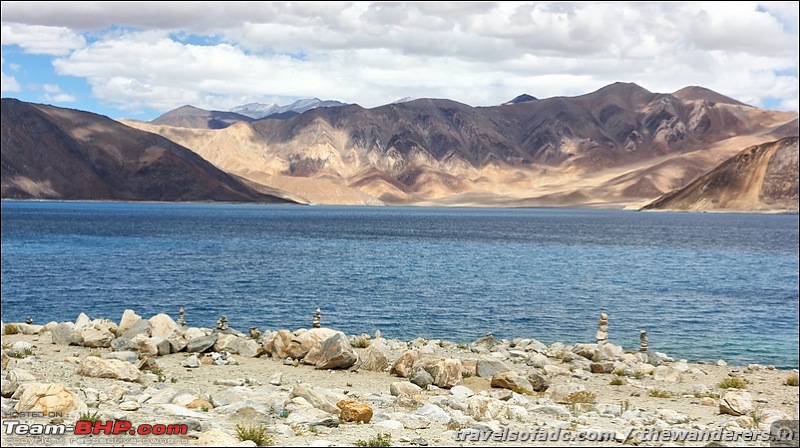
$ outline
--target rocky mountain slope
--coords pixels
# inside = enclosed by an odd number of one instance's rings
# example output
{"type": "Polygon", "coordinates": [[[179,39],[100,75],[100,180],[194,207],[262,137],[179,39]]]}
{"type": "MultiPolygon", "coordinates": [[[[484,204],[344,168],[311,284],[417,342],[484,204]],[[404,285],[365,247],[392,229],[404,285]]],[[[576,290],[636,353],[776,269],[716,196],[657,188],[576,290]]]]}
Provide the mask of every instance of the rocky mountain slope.
{"type": "Polygon", "coordinates": [[[233,176],[220,170],[193,152],[163,137],[128,127],[106,117],[86,112],[41,105],[30,104],[13,99],[3,99],[0,132],[2,147],[2,197],[18,199],[114,200],[185,201],[287,202],[264,192],[268,190],[263,187],[256,188],[233,176]]]}
{"type": "Polygon", "coordinates": [[[222,169],[262,184],[289,191],[313,203],[361,204],[389,203],[414,204],[521,206],[640,206],[695,179],[747,146],[796,134],[797,114],[761,110],[700,87],[688,87],[671,94],[654,93],[634,84],[615,83],[583,96],[549,98],[478,108],[443,99],[421,99],[369,109],[356,105],[313,109],[287,120],[268,119],[238,123],[221,130],[192,130],[138,123],[129,124],[162,135],[188,147],[222,169]]]}
{"type": "Polygon", "coordinates": [[[800,198],[798,191],[798,138],[796,136],[747,148],[708,173],[700,177],[685,187],[665,195],[643,208],[646,210],[732,211],[784,211],[797,212],[800,198]]]}

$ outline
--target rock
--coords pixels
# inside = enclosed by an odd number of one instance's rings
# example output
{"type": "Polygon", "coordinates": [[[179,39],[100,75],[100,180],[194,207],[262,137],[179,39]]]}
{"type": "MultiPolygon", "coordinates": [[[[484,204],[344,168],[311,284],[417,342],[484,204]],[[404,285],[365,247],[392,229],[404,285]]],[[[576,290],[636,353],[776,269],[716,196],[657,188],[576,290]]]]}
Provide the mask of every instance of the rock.
{"type": "Polygon", "coordinates": [[[84,313],[82,311],[76,319],[75,324],[75,329],[79,330],[88,325],[91,323],[91,319],[84,313]]]}
{"type": "Polygon", "coordinates": [[[489,396],[495,399],[503,401],[509,401],[515,393],[508,389],[501,388],[499,389],[494,389],[489,391],[489,396]]]}
{"type": "Polygon", "coordinates": [[[117,337],[111,342],[111,346],[112,350],[121,352],[124,351],[138,351],[138,345],[130,339],[123,337],[117,337]]]}
{"type": "Polygon", "coordinates": [[[89,326],[84,326],[79,333],[83,341],[83,346],[93,348],[105,348],[110,347],[114,336],[108,329],[91,325],[89,326]]]}
{"type": "Polygon", "coordinates": [[[550,386],[550,382],[544,377],[540,375],[535,373],[530,373],[527,378],[534,392],[543,392],[547,390],[550,386]]]}
{"type": "Polygon", "coordinates": [[[391,420],[386,420],[376,423],[375,422],[375,426],[386,429],[396,431],[402,430],[404,426],[401,422],[396,420],[390,419],[391,420]]]}
{"type": "Polygon", "coordinates": [[[216,407],[228,406],[235,403],[240,402],[244,399],[240,392],[234,389],[225,389],[220,392],[212,395],[211,400],[212,404],[216,407]]]}
{"type": "Polygon", "coordinates": [[[605,361],[601,362],[592,362],[590,365],[590,369],[591,373],[595,374],[612,373],[614,368],[614,363],[610,361],[605,361]]]}
{"type": "Polygon", "coordinates": [[[154,337],[161,337],[169,341],[171,348],[171,352],[176,353],[185,349],[187,343],[183,336],[182,328],[167,314],[162,313],[154,316],[149,319],[149,323],[150,335],[154,337]]]}
{"type": "Polygon", "coordinates": [[[198,437],[196,443],[200,446],[214,446],[218,447],[227,446],[231,447],[242,446],[255,446],[254,442],[250,441],[248,444],[245,444],[233,435],[216,428],[212,428],[208,430],[201,432],[198,437]]]}
{"type": "Polygon", "coordinates": [[[584,358],[589,360],[593,360],[597,357],[599,357],[598,344],[576,344],[573,350],[574,353],[584,358]]]}
{"type": "Polygon", "coordinates": [[[32,383],[27,386],[19,398],[19,402],[14,407],[14,411],[19,412],[40,412],[47,416],[50,412],[60,413],[65,415],[73,411],[85,411],[87,407],[77,394],[57,384],[47,383],[32,383]]]}
{"type": "Polygon", "coordinates": [[[571,415],[569,411],[565,406],[557,405],[544,405],[531,408],[532,412],[541,413],[558,417],[568,417],[571,415]]]}
{"type": "Polygon", "coordinates": [[[199,358],[195,355],[193,355],[188,357],[181,362],[181,366],[189,368],[198,368],[201,366],[199,358]]]}
{"type": "Polygon", "coordinates": [[[193,339],[199,338],[212,335],[215,332],[212,330],[207,328],[189,327],[184,330],[184,334],[183,336],[187,341],[191,341],[193,339]]]}
{"type": "Polygon", "coordinates": [[[284,329],[285,330],[279,330],[275,335],[272,340],[271,347],[271,354],[273,358],[278,359],[283,359],[287,357],[287,349],[292,340],[293,336],[289,331],[284,329]]]}
{"type": "Polygon", "coordinates": [[[74,336],[74,324],[71,322],[64,322],[56,325],[51,331],[52,343],[58,345],[64,346],[68,346],[76,343],[76,339],[74,336]]]}
{"type": "Polygon", "coordinates": [[[534,353],[529,356],[528,362],[532,367],[542,368],[547,365],[550,365],[550,360],[546,355],[539,353],[534,353]]]}
{"type": "Polygon", "coordinates": [[[686,423],[691,420],[689,418],[686,414],[684,414],[671,409],[658,409],[658,417],[662,420],[671,425],[686,423]]]}
{"type": "Polygon", "coordinates": [[[373,345],[371,345],[361,352],[360,358],[363,359],[359,369],[370,371],[382,372],[389,368],[387,356],[381,351],[381,349],[373,345]]]}
{"type": "Polygon", "coordinates": [[[426,403],[410,415],[416,416],[433,423],[440,423],[447,424],[451,419],[450,415],[437,405],[429,403],[426,403]]]}
{"type": "Polygon", "coordinates": [[[136,363],[138,359],[137,353],[132,351],[122,351],[116,352],[103,353],[100,358],[107,359],[114,359],[126,362],[132,363],[136,363]]]}
{"type": "Polygon", "coordinates": [[[699,405],[712,407],[717,405],[717,401],[710,397],[704,397],[700,399],[699,405]]]}
{"type": "Polygon", "coordinates": [[[580,384],[570,383],[568,384],[562,384],[554,386],[549,388],[551,400],[557,403],[563,403],[565,398],[571,394],[577,392],[585,391],[585,387],[580,384]]]}
{"type": "Polygon", "coordinates": [[[279,372],[279,373],[274,374],[269,380],[270,385],[279,386],[282,384],[282,380],[283,374],[279,372]]]}
{"type": "Polygon", "coordinates": [[[11,360],[10,355],[9,357],[5,350],[0,350],[2,354],[2,370],[6,370],[11,360]]]}
{"type": "Polygon", "coordinates": [[[132,310],[126,309],[123,313],[118,328],[120,333],[123,333],[132,327],[133,325],[142,320],[142,318],[132,310]]]}
{"type": "Polygon", "coordinates": [[[137,350],[141,357],[154,357],[158,356],[159,350],[157,343],[158,341],[153,338],[141,334],[134,337],[131,341],[136,344],[137,350]]]}
{"type": "Polygon", "coordinates": [[[123,332],[121,336],[127,339],[133,340],[136,336],[140,335],[144,335],[146,337],[150,337],[150,325],[148,320],[141,319],[130,326],[127,330],[123,332]]]}
{"type": "Polygon", "coordinates": [[[477,376],[484,378],[492,378],[496,373],[513,370],[501,361],[497,359],[489,357],[482,357],[478,359],[476,368],[477,372],[477,376]]]}
{"type": "Polygon", "coordinates": [[[494,387],[507,389],[522,394],[531,394],[533,391],[533,387],[529,381],[514,371],[507,371],[505,372],[499,372],[493,375],[491,379],[491,386],[494,387]]]}
{"type": "Polygon", "coordinates": [[[213,347],[217,341],[218,337],[218,333],[212,333],[211,335],[198,337],[191,339],[187,342],[186,351],[192,353],[201,353],[209,351],[213,347]]]}
{"type": "Polygon", "coordinates": [[[294,359],[302,359],[313,349],[321,350],[322,344],[328,339],[336,334],[336,331],[328,328],[313,328],[309,330],[298,330],[293,336],[286,347],[286,355],[294,359]]]}
{"type": "Polygon", "coordinates": [[[336,405],[341,411],[341,418],[347,422],[356,422],[369,423],[373,415],[373,410],[368,404],[356,401],[355,399],[350,398],[339,401],[336,405]]]}
{"type": "Polygon", "coordinates": [[[306,384],[299,384],[293,388],[289,395],[288,400],[290,400],[296,397],[301,397],[309,404],[315,408],[326,412],[330,414],[339,414],[339,409],[335,404],[342,399],[338,398],[329,393],[325,393],[314,388],[306,384]]]}
{"type": "Polygon", "coordinates": [[[390,384],[390,391],[391,395],[395,396],[406,395],[413,397],[413,396],[421,394],[422,388],[412,383],[403,381],[395,382],[390,384]]]}
{"type": "Polygon", "coordinates": [[[351,346],[347,337],[341,331],[323,342],[321,357],[315,364],[315,369],[345,369],[350,367],[357,362],[358,357],[351,346]]]}
{"type": "Polygon", "coordinates": [[[466,414],[479,421],[487,421],[496,420],[506,415],[507,409],[505,402],[490,397],[475,395],[467,399],[467,410],[466,414]]]}
{"type": "Polygon", "coordinates": [[[425,370],[420,370],[411,376],[410,381],[411,383],[416,385],[423,389],[425,389],[434,382],[434,378],[425,370]]]}
{"type": "Polygon", "coordinates": [[[39,334],[43,327],[42,325],[38,325],[23,323],[7,323],[3,327],[4,334],[15,334],[34,335],[39,334]],[[11,330],[7,332],[6,330],[11,330]]]}
{"type": "Polygon", "coordinates": [[[682,377],[681,372],[673,367],[662,365],[655,368],[653,372],[653,380],[658,381],[672,383],[678,383],[682,381],[682,377]]]}
{"type": "Polygon", "coordinates": [[[232,334],[219,334],[216,342],[214,345],[214,351],[221,352],[227,351],[233,353],[239,354],[246,357],[255,357],[261,354],[261,348],[257,341],[252,339],[240,337],[232,334]]]}
{"type": "Polygon", "coordinates": [[[206,411],[213,409],[212,403],[207,400],[203,398],[196,398],[184,406],[189,409],[200,409],[206,411]]]}
{"type": "Polygon", "coordinates": [[[752,398],[749,392],[737,390],[728,390],[719,401],[719,410],[720,414],[726,414],[736,416],[744,415],[750,412],[753,408],[752,398]]]}
{"type": "Polygon", "coordinates": [[[390,370],[390,374],[406,378],[408,378],[414,373],[413,369],[419,355],[414,351],[409,350],[403,353],[395,362],[390,370]]]}
{"type": "Polygon", "coordinates": [[[472,397],[475,393],[471,389],[467,387],[462,385],[458,385],[450,389],[450,394],[457,397],[464,398],[472,397]]]}
{"type": "Polygon", "coordinates": [[[77,373],[83,376],[115,379],[132,382],[137,381],[140,377],[140,372],[136,367],[129,363],[122,361],[110,359],[106,360],[93,356],[89,356],[80,364],[77,373]]]}
{"type": "Polygon", "coordinates": [[[453,358],[449,358],[447,359],[441,359],[424,369],[433,377],[433,384],[442,388],[450,388],[462,383],[463,374],[461,361],[453,358]]]}
{"type": "Polygon", "coordinates": [[[171,350],[171,346],[170,342],[166,339],[160,336],[152,336],[150,339],[155,346],[157,351],[157,356],[165,356],[170,354],[171,350]]]}
{"type": "Polygon", "coordinates": [[[563,376],[568,376],[572,373],[568,369],[560,366],[554,365],[544,365],[543,369],[547,375],[556,376],[558,375],[563,376]]]}
{"type": "Polygon", "coordinates": [[[728,365],[727,362],[721,359],[716,362],[717,367],[718,366],[719,366],[723,367],[728,365]]]}
{"type": "Polygon", "coordinates": [[[140,409],[140,404],[136,401],[130,400],[132,401],[127,401],[123,402],[118,405],[119,409],[125,411],[136,411],[140,409]]]}

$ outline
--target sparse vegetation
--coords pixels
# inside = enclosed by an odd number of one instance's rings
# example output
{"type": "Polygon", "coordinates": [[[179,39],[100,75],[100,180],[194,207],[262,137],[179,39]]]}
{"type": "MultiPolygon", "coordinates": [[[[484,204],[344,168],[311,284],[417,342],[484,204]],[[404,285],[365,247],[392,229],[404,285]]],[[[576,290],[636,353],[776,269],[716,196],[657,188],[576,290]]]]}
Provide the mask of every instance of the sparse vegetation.
{"type": "Polygon", "coordinates": [[[370,346],[372,342],[372,340],[367,337],[362,336],[360,337],[355,337],[353,340],[353,344],[352,344],[354,348],[366,348],[370,346]]]}
{"type": "Polygon", "coordinates": [[[785,385],[790,386],[797,387],[799,386],[799,382],[798,373],[796,372],[792,372],[787,378],[784,383],[785,385]]]}
{"type": "Polygon", "coordinates": [[[739,389],[745,389],[748,383],[745,379],[740,377],[735,376],[726,378],[720,382],[718,386],[723,389],[728,389],[732,388],[739,389]]]}
{"type": "Polygon", "coordinates": [[[88,411],[83,413],[79,416],[78,421],[85,421],[89,422],[94,423],[100,420],[99,414],[97,410],[93,413],[90,414],[88,411]]]}
{"type": "Polygon", "coordinates": [[[360,439],[354,444],[358,447],[388,447],[392,446],[391,434],[387,433],[380,433],[366,441],[360,439]]]}
{"type": "Polygon", "coordinates": [[[236,432],[237,438],[241,441],[253,441],[258,446],[272,446],[273,442],[273,436],[268,432],[267,427],[261,424],[243,425],[240,424],[236,426],[236,432]]]}
{"type": "Polygon", "coordinates": [[[619,377],[626,376],[624,368],[618,368],[613,371],[613,374],[619,377]]]}
{"type": "Polygon", "coordinates": [[[462,373],[462,378],[469,378],[473,376],[474,376],[474,372],[466,370],[463,370],[462,373]]]}
{"type": "Polygon", "coordinates": [[[623,379],[620,377],[615,377],[611,379],[610,385],[617,386],[623,385],[624,383],[623,379]]]}
{"type": "Polygon", "coordinates": [[[645,374],[643,371],[639,370],[633,373],[635,374],[632,376],[636,379],[640,379],[644,378],[645,374]]]}
{"type": "Polygon", "coordinates": [[[522,395],[532,395],[533,391],[530,390],[516,385],[512,385],[508,388],[513,392],[522,395]]]}
{"type": "Polygon", "coordinates": [[[675,396],[673,393],[666,390],[658,389],[652,389],[648,392],[650,397],[659,398],[671,398],[675,396]]]}
{"type": "Polygon", "coordinates": [[[597,397],[596,393],[589,391],[579,391],[571,393],[564,398],[564,402],[568,404],[587,403],[597,403],[597,397]]]}
{"type": "Polygon", "coordinates": [[[18,350],[12,350],[7,354],[11,357],[16,358],[24,358],[28,356],[32,356],[34,354],[33,350],[29,348],[24,348],[26,349],[18,350]]]}

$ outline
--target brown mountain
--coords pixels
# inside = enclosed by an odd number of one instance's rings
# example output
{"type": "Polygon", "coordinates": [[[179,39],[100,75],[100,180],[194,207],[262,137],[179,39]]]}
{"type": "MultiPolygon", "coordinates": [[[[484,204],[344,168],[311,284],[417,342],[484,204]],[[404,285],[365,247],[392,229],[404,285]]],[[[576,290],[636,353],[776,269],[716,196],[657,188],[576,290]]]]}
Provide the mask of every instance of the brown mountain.
{"type": "Polygon", "coordinates": [[[187,105],[185,105],[164,114],[151,121],[151,124],[186,128],[209,129],[222,129],[238,122],[250,122],[254,119],[234,112],[214,111],[210,111],[187,105]]]}
{"type": "Polygon", "coordinates": [[[738,211],[787,211],[797,213],[800,198],[798,187],[798,138],[796,136],[747,148],[708,173],[700,177],[685,187],[665,195],[643,208],[645,210],[738,211]]]}
{"type": "Polygon", "coordinates": [[[80,111],[27,103],[12,99],[2,99],[0,137],[2,144],[2,197],[20,199],[115,200],[186,201],[285,202],[287,201],[259,191],[215,167],[190,150],[160,136],[134,129],[103,116],[80,111]]]}
{"type": "Polygon", "coordinates": [[[798,114],[760,110],[700,87],[688,87],[672,94],[654,93],[634,84],[616,83],[579,97],[558,97],[491,107],[476,108],[444,99],[422,99],[368,109],[356,105],[314,109],[287,120],[264,119],[250,123],[241,122],[220,130],[194,130],[134,123],[129,125],[158,133],[193,150],[222,169],[257,182],[294,193],[314,203],[390,203],[474,205],[515,205],[636,206],[683,186],[738,152],[742,147],[796,134],[789,124],[798,114]]]}

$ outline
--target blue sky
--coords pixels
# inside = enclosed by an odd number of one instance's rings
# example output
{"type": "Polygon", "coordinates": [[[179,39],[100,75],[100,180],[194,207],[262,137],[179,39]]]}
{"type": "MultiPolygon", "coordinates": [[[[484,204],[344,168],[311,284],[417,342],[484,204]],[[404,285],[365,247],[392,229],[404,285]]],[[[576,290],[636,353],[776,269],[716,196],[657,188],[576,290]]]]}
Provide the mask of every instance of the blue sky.
{"type": "Polygon", "coordinates": [[[699,85],[761,108],[798,111],[798,2],[651,3],[420,3],[144,2],[1,2],[2,9],[2,96],[90,111],[118,118],[151,119],[184,103],[219,111],[250,102],[286,104],[299,98],[316,97],[375,107],[407,96],[447,98],[475,106],[497,105],[525,92],[540,98],[581,95],[617,81],[634,82],[651,91],[669,93],[689,85],[699,85]]]}

